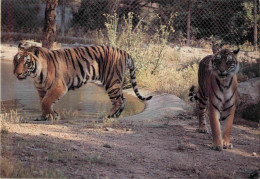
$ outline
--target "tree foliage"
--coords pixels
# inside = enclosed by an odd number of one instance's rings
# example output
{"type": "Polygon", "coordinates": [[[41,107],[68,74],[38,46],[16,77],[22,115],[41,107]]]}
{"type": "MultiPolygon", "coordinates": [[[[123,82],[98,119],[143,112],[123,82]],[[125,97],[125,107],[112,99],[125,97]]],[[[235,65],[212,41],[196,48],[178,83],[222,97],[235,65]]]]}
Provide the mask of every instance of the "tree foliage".
{"type": "Polygon", "coordinates": [[[2,0],[1,9],[1,26],[9,31],[31,32],[37,31],[39,27],[42,27],[42,22],[39,18],[38,15],[40,11],[40,6],[39,6],[42,1],[43,0],[18,0],[20,1],[14,0],[2,0]]]}

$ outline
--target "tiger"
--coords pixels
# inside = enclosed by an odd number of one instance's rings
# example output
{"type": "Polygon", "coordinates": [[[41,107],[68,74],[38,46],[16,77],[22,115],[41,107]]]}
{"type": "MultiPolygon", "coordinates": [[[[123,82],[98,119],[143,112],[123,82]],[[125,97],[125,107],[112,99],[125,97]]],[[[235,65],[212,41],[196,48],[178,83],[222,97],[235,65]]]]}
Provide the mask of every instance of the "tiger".
{"type": "Polygon", "coordinates": [[[54,104],[60,99],[69,91],[79,88],[88,82],[100,80],[104,87],[112,103],[112,107],[107,118],[118,118],[124,109],[126,103],[126,99],[123,94],[123,83],[126,70],[129,68],[132,87],[137,97],[143,101],[150,100],[152,96],[145,98],[140,95],[137,87],[134,62],[133,58],[125,51],[113,47],[105,46],[91,46],[70,48],[66,49],[50,50],[43,47],[31,46],[26,46],[21,43],[18,46],[18,51],[13,60],[14,69],[13,74],[20,80],[24,80],[28,77],[32,78],[39,95],[42,112],[41,117],[35,120],[41,120],[60,119],[60,114],[53,109],[54,104]]]}
{"type": "Polygon", "coordinates": [[[213,143],[211,148],[214,150],[220,151],[223,149],[232,149],[233,147],[232,143],[230,143],[230,138],[231,130],[234,118],[235,110],[235,104],[237,97],[237,92],[238,84],[236,75],[239,70],[239,64],[237,58],[238,52],[239,54],[239,49],[233,51],[233,52],[227,49],[221,49],[214,54],[207,56],[201,60],[199,64],[198,77],[199,90],[196,93],[194,85],[190,88],[189,97],[191,101],[196,100],[198,116],[199,120],[199,126],[198,131],[201,133],[208,133],[208,130],[206,126],[206,112],[208,109],[208,115],[210,123],[213,139],[213,143]],[[223,132],[223,136],[221,133],[220,120],[226,120],[223,132]]]}

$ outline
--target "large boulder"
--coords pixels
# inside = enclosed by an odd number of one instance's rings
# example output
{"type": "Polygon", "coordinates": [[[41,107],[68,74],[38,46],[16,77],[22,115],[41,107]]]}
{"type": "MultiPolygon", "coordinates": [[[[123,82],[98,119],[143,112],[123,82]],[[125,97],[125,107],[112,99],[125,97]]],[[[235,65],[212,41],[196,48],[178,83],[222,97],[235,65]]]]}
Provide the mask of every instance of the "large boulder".
{"type": "Polygon", "coordinates": [[[239,96],[237,112],[245,119],[254,121],[259,122],[260,122],[259,111],[260,108],[259,97],[260,78],[254,78],[245,82],[239,83],[238,88],[239,96]]]}
{"type": "Polygon", "coordinates": [[[239,95],[241,99],[241,100],[245,100],[246,103],[251,104],[257,104],[259,101],[259,92],[260,82],[260,78],[252,78],[247,81],[239,83],[238,85],[238,89],[239,95]]]}

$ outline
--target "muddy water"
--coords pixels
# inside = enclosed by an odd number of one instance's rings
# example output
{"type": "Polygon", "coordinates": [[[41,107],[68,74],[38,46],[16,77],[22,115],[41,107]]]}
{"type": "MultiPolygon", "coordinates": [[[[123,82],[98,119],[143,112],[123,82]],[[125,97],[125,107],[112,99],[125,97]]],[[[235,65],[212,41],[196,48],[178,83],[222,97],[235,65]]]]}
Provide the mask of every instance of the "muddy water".
{"type": "MultiPolygon", "coordinates": [[[[39,115],[41,114],[41,109],[38,96],[37,91],[33,84],[33,80],[29,78],[20,82],[13,74],[13,64],[9,61],[1,61],[1,98],[2,104],[8,104],[12,109],[22,111],[30,112],[39,115]]],[[[99,117],[108,114],[110,109],[112,106],[108,96],[103,87],[96,85],[92,83],[88,83],[88,84],[80,88],[73,91],[69,91],[61,100],[56,103],[54,107],[58,112],[67,111],[77,112],[77,114],[90,115],[94,117],[99,117]]],[[[127,101],[125,109],[122,113],[120,117],[132,115],[142,112],[145,106],[146,105],[137,98],[137,97],[125,94],[127,101]]]]}

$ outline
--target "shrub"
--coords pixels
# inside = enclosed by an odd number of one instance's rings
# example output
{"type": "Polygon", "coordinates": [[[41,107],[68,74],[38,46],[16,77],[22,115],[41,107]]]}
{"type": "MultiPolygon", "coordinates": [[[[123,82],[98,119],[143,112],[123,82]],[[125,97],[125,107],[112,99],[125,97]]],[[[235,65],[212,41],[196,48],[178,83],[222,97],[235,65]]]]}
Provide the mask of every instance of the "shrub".
{"type": "MultiPolygon", "coordinates": [[[[107,32],[106,32],[109,45],[119,48],[128,52],[134,58],[137,75],[137,79],[139,86],[147,87],[151,90],[170,93],[174,94],[184,99],[188,92],[188,90],[192,84],[196,84],[198,67],[196,59],[193,63],[191,59],[180,59],[180,55],[177,50],[168,46],[168,41],[170,34],[174,32],[172,25],[175,15],[172,14],[170,19],[167,25],[159,25],[157,28],[155,33],[149,37],[147,35],[149,24],[138,23],[140,24],[134,28],[133,23],[133,13],[129,13],[126,19],[124,16],[124,22],[121,27],[121,31],[119,33],[118,18],[116,14],[111,15],[105,14],[106,20],[105,24],[107,32]]],[[[156,18],[161,19],[158,16],[156,18]]]]}

